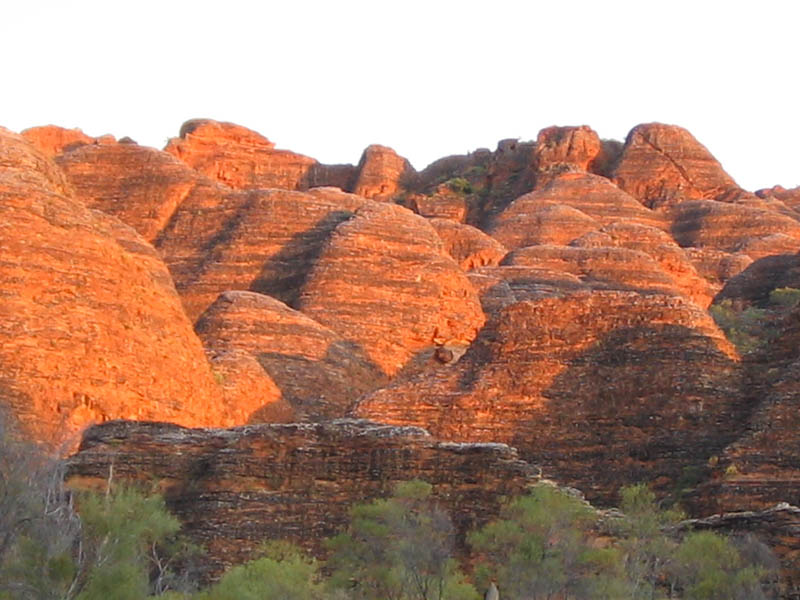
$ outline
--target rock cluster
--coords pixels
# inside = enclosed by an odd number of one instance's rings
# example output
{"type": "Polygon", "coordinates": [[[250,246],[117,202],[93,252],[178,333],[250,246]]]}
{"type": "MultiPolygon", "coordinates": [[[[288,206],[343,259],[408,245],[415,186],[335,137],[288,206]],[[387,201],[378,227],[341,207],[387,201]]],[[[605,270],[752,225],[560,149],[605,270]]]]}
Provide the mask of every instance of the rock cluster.
{"type": "MultiPolygon", "coordinates": [[[[105,434],[130,447],[131,477],[145,464],[177,482],[186,464],[162,465],[150,454],[174,437],[188,457],[212,455],[219,444],[256,444],[277,475],[306,467],[294,453],[325,438],[374,456],[381,469],[405,446],[428,457],[404,463],[407,477],[429,475],[428,459],[480,480],[492,461],[468,469],[440,441],[509,443],[550,477],[583,490],[595,502],[614,503],[619,485],[645,480],[662,494],[676,494],[694,472],[693,511],[763,509],[783,500],[799,506],[796,402],[798,388],[797,311],[772,324],[773,338],[760,352],[739,356],[706,310],[763,308],[777,288],[800,288],[800,194],[777,186],[753,194],[741,189],[701,143],[680,127],[658,124],[635,126],[624,143],[601,139],[587,126],[546,128],[532,141],[502,140],[497,147],[442,159],[419,172],[388,146],[369,146],[357,165],[328,165],[284,149],[244,126],[192,119],[163,151],[53,126],[0,134],[0,390],[3,404],[40,440],[57,440],[94,422],[123,418],[203,426],[301,422],[272,429],[204,432],[116,424],[88,437],[82,455],[111,452],[105,434]],[[391,434],[392,452],[377,449],[380,428],[325,425],[346,415],[428,430],[438,438],[391,434]]],[[[312,467],[314,493],[325,502],[324,489],[344,488],[362,459],[350,456],[312,467]]],[[[250,476],[233,469],[223,483],[243,491],[222,499],[215,527],[236,516],[250,476]]],[[[385,493],[383,484],[363,493],[385,493]]]]}

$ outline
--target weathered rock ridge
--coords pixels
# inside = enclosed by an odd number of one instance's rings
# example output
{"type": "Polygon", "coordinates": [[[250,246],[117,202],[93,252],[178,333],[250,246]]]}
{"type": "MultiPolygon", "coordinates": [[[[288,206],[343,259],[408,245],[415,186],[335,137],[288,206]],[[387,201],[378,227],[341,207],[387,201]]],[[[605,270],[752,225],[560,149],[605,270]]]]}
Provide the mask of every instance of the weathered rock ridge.
{"type": "Polygon", "coordinates": [[[248,559],[268,539],[292,539],[318,555],[324,552],[322,541],[345,527],[351,505],[390,494],[396,483],[418,477],[433,484],[433,497],[450,512],[458,533],[458,542],[463,546],[465,532],[497,515],[502,498],[519,494],[538,480],[538,470],[518,458],[516,451],[502,444],[460,444],[438,441],[420,428],[387,426],[363,421],[342,420],[319,424],[259,425],[225,430],[187,429],[164,423],[112,422],[87,430],[78,452],[69,460],[69,480],[72,487],[105,487],[111,467],[117,480],[155,482],[167,498],[168,506],[178,515],[189,538],[206,548],[204,576],[213,578],[230,566],[248,559]]]}

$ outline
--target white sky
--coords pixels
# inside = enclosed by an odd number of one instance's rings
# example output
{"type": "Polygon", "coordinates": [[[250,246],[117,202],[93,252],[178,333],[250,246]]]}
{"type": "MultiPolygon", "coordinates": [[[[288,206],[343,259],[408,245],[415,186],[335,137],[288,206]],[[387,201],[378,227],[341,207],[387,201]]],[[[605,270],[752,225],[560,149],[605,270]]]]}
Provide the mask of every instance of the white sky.
{"type": "Polygon", "coordinates": [[[495,145],[502,138],[534,139],[539,129],[551,125],[591,125],[602,137],[621,139],[637,123],[658,121],[686,126],[744,188],[800,185],[800,141],[798,21],[800,5],[796,0],[544,1],[392,1],[314,0],[184,2],[179,0],[77,1],[0,0],[0,124],[15,131],[48,123],[81,128],[91,135],[111,133],[161,148],[187,118],[202,117],[234,121],[264,134],[278,145],[328,163],[355,162],[369,143],[389,144],[419,168],[440,157],[495,145]]]}

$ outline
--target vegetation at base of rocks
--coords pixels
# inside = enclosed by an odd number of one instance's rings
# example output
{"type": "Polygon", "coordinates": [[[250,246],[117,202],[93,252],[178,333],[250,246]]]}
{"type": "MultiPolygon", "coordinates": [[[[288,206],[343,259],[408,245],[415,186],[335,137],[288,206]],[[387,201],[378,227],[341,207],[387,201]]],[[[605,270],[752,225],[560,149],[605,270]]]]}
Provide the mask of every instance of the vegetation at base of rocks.
{"type": "Polygon", "coordinates": [[[503,505],[498,518],[466,536],[471,552],[469,575],[454,554],[455,531],[449,515],[433,498],[431,484],[416,480],[399,484],[391,497],[353,506],[348,528],[328,542],[329,558],[323,565],[286,542],[267,543],[253,560],[228,570],[216,584],[194,592],[192,575],[185,568],[192,549],[177,537],[179,526],[160,496],[109,483],[104,493],[70,493],[63,486],[63,464],[18,438],[0,421],[0,600],[140,600],[154,595],[169,600],[346,600],[474,600],[495,579],[503,599],[667,599],[705,600],[765,598],[764,583],[772,578],[777,564],[768,549],[754,538],[732,539],[710,531],[685,531],[678,525],[683,516],[679,511],[660,509],[652,492],[642,484],[621,490],[621,511],[599,513],[580,497],[544,483],[503,505]]]}
{"type": "Polygon", "coordinates": [[[469,542],[482,559],[476,575],[486,582],[491,574],[497,578],[499,588],[507,598],[623,598],[623,579],[621,556],[617,548],[596,544],[592,532],[596,517],[594,510],[582,500],[564,493],[550,486],[537,486],[531,494],[514,500],[504,507],[499,518],[470,535],[469,542]]]}
{"type": "Polygon", "coordinates": [[[190,548],[176,537],[181,524],[166,509],[163,498],[129,487],[109,484],[103,493],[70,493],[63,485],[64,463],[22,438],[0,417],[0,600],[136,600],[187,584],[191,577],[177,575],[173,561],[190,548]]]}
{"type": "Polygon", "coordinates": [[[798,304],[800,300],[800,289],[784,287],[774,289],[770,292],[767,302],[763,307],[751,306],[744,307],[729,299],[725,299],[709,308],[710,313],[717,324],[742,354],[758,351],[779,335],[780,328],[778,324],[779,320],[798,304]]]}
{"type": "Polygon", "coordinates": [[[391,498],[356,506],[351,510],[351,522],[348,530],[328,541],[331,555],[327,565],[332,571],[331,584],[334,589],[347,593],[348,597],[366,600],[376,598],[391,600],[417,600],[478,599],[478,593],[467,581],[453,556],[455,530],[448,514],[430,500],[432,485],[418,480],[400,483],[391,498]]]}

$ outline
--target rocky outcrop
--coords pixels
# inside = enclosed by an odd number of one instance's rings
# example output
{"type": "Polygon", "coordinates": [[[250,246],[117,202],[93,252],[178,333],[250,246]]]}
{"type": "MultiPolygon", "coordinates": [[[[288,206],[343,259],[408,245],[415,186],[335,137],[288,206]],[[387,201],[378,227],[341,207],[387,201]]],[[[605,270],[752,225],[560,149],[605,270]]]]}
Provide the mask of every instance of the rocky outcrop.
{"type": "MultiPolygon", "coordinates": [[[[385,381],[381,371],[367,360],[354,345],[329,329],[271,297],[248,291],[230,291],[222,294],[198,319],[195,329],[206,347],[215,357],[243,353],[249,356],[274,385],[278,395],[263,399],[256,388],[246,399],[254,416],[248,420],[255,423],[276,412],[283,419],[286,412],[269,409],[266,405],[281,399],[296,420],[319,420],[344,416],[358,396],[377,387],[385,381]]],[[[238,404],[243,405],[244,386],[237,383],[238,404]]],[[[225,379],[235,381],[240,377],[238,371],[227,374],[225,379]]],[[[243,375],[251,374],[249,364],[243,375]]]]}
{"type": "Polygon", "coordinates": [[[792,218],[773,211],[746,205],[706,200],[684,201],[671,211],[671,232],[675,239],[681,246],[707,248],[731,253],[744,252],[754,260],[773,254],[780,254],[789,250],[795,252],[800,248],[800,222],[792,218]]]}
{"type": "Polygon", "coordinates": [[[356,345],[388,375],[395,375],[417,355],[423,356],[437,345],[450,341],[471,342],[485,320],[477,297],[465,275],[446,253],[442,242],[431,225],[423,218],[397,205],[371,202],[358,209],[352,218],[340,224],[327,241],[305,283],[297,305],[300,310],[356,345]]]}
{"type": "Polygon", "coordinates": [[[649,480],[661,492],[673,490],[685,467],[702,465],[735,438],[741,427],[740,373],[735,352],[705,311],[684,298],[660,294],[644,295],[633,292],[579,292],[523,301],[506,306],[487,324],[460,362],[389,386],[361,399],[353,414],[388,423],[429,427],[434,435],[455,440],[504,441],[520,449],[522,456],[542,466],[544,475],[585,491],[589,498],[611,503],[619,485],[649,480]]]}
{"type": "Polygon", "coordinates": [[[574,170],[588,172],[603,151],[603,146],[596,132],[586,125],[577,127],[560,127],[554,126],[542,130],[538,133],[534,154],[535,164],[537,168],[537,187],[548,177],[560,171],[574,170]]]}
{"type": "Polygon", "coordinates": [[[763,199],[768,199],[772,198],[781,202],[790,208],[796,211],[800,208],[800,186],[795,188],[787,189],[779,185],[771,188],[762,189],[755,192],[756,196],[763,199]]]}
{"type": "Polygon", "coordinates": [[[602,228],[597,232],[593,232],[573,241],[571,245],[578,247],[616,247],[645,253],[657,262],[662,271],[674,282],[674,287],[703,307],[707,307],[719,288],[708,282],[696,269],[686,251],[678,246],[668,234],[660,229],[628,220],[614,222],[602,228]]]}
{"type": "Polygon", "coordinates": [[[254,423],[280,423],[301,420],[292,405],[283,397],[281,390],[263,368],[255,356],[246,351],[228,347],[228,344],[208,348],[207,353],[215,379],[222,389],[223,405],[235,424],[254,423]]]}
{"type": "Polygon", "coordinates": [[[111,145],[84,145],[58,157],[57,162],[75,189],[79,198],[88,206],[115,216],[138,231],[148,241],[156,244],[159,235],[184,201],[191,205],[219,202],[230,190],[201,175],[167,153],[134,144],[115,144],[111,145]]]}
{"type": "Polygon", "coordinates": [[[527,266],[514,266],[505,265],[497,267],[486,267],[475,269],[469,273],[469,280],[480,296],[481,304],[486,315],[496,316],[502,309],[521,301],[563,296],[568,293],[591,290],[591,285],[581,280],[579,276],[563,271],[527,266]]]}
{"type": "Polygon", "coordinates": [[[357,168],[358,174],[351,190],[356,194],[368,198],[378,200],[389,200],[404,187],[408,187],[413,181],[415,173],[409,162],[390,148],[378,145],[370,145],[364,152],[357,168]]]}
{"type": "Polygon", "coordinates": [[[708,282],[711,290],[719,292],[727,281],[748,267],[753,261],[751,257],[740,252],[736,253],[730,253],[708,248],[701,248],[689,247],[683,249],[685,255],[692,264],[698,274],[708,282]]]}
{"type": "Polygon", "coordinates": [[[484,266],[493,266],[498,264],[507,253],[506,248],[499,242],[476,228],[446,219],[430,219],[430,223],[444,243],[445,250],[459,265],[465,271],[484,266]]]}
{"type": "Polygon", "coordinates": [[[80,128],[68,129],[52,125],[36,127],[27,129],[21,132],[22,137],[46,156],[53,157],[76,148],[89,144],[99,144],[103,145],[114,144],[117,140],[111,135],[106,135],[96,138],[86,135],[80,128]]]}
{"type": "Polygon", "coordinates": [[[215,196],[200,195],[187,197],[181,204],[160,236],[157,245],[171,271],[189,317],[194,320],[223,292],[229,290],[249,290],[273,296],[294,307],[308,272],[315,264],[325,242],[337,225],[353,216],[355,210],[367,203],[365,199],[330,188],[318,188],[306,193],[277,190],[260,190],[233,192],[215,196]]]}
{"type": "Polygon", "coordinates": [[[210,178],[233,188],[240,189],[277,188],[292,190],[305,189],[314,185],[312,172],[317,163],[314,159],[288,151],[275,149],[274,143],[253,131],[234,124],[196,118],[183,124],[178,138],[172,138],[164,149],[191,167],[210,178]]]}
{"type": "Polygon", "coordinates": [[[744,434],[715,458],[712,478],[698,490],[704,505],[717,512],[766,508],[778,502],[788,502],[795,505],[800,504],[800,412],[797,407],[800,394],[800,308],[796,307],[783,316],[782,322],[773,325],[778,333],[751,359],[749,387],[747,391],[755,407],[744,434]]]}
{"type": "Polygon", "coordinates": [[[0,278],[3,282],[0,309],[0,385],[3,400],[34,438],[56,444],[88,424],[116,418],[169,420],[188,425],[232,424],[219,402],[220,396],[199,341],[185,316],[168,272],[152,247],[131,229],[109,215],[92,211],[71,196],[71,187],[54,163],[20,137],[0,129],[0,278]]]}
{"type": "Polygon", "coordinates": [[[800,288],[800,256],[793,254],[768,256],[753,262],[735,276],[730,278],[717,297],[716,301],[730,300],[741,306],[759,305],[764,306],[768,301],[770,293],[777,288],[800,288]]]}
{"type": "Polygon", "coordinates": [[[457,542],[463,550],[465,532],[497,516],[502,498],[520,494],[538,480],[538,471],[518,458],[516,451],[502,444],[461,444],[437,441],[423,430],[344,420],[325,424],[258,425],[226,430],[186,429],[169,424],[112,422],[88,430],[78,452],[69,461],[69,480],[72,487],[105,487],[111,467],[116,480],[155,482],[165,495],[169,507],[182,521],[184,533],[206,550],[202,575],[212,579],[227,568],[250,558],[267,539],[291,539],[320,557],[324,552],[324,539],[340,531],[349,520],[350,506],[390,494],[396,483],[418,478],[433,485],[433,496],[451,514],[457,531],[457,542]]]}
{"type": "Polygon", "coordinates": [[[566,244],[590,231],[622,219],[657,227],[664,227],[664,220],[659,214],[644,207],[633,198],[602,177],[584,173],[565,173],[555,178],[543,188],[519,197],[490,223],[487,231],[510,249],[541,243],[566,244]]]}
{"type": "Polygon", "coordinates": [[[657,123],[637,125],[628,135],[620,160],[611,174],[614,182],[623,190],[650,208],[674,205],[685,200],[697,200],[701,199],[726,201],[734,199],[741,194],[741,190],[707,149],[703,146],[687,131],[679,127],[657,123]]]}
{"type": "Polygon", "coordinates": [[[539,245],[520,249],[512,252],[504,259],[504,264],[516,266],[524,266],[563,272],[574,275],[593,289],[635,290],[641,292],[673,294],[680,294],[676,281],[662,270],[659,264],[648,255],[640,251],[617,247],[592,247],[588,248],[565,246],[539,245]]]}
{"type": "Polygon", "coordinates": [[[263,136],[242,126],[205,119],[194,119],[183,124],[179,137],[170,140],[165,149],[192,168],[217,181],[235,189],[260,189],[273,188],[304,191],[314,187],[334,186],[375,200],[387,200],[413,183],[415,173],[409,162],[387,147],[374,145],[365,150],[358,165],[324,165],[312,158],[284,150],[276,149],[274,143],[263,136]]]}

